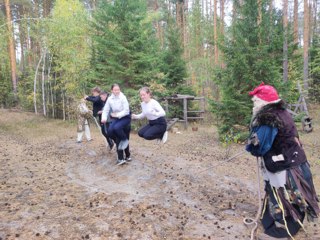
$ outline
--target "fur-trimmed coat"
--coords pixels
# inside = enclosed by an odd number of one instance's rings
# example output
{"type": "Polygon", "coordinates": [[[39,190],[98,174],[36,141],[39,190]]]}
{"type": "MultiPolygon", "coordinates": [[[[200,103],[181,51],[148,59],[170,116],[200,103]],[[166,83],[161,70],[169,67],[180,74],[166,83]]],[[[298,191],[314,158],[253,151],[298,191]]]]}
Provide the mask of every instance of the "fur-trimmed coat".
{"type": "Polygon", "coordinates": [[[267,126],[277,129],[277,133],[272,143],[272,145],[269,151],[263,155],[266,167],[270,172],[276,172],[284,170],[292,167],[297,166],[307,161],[306,156],[303,150],[299,141],[298,131],[297,130],[294,122],[289,112],[286,109],[285,104],[281,99],[281,101],[264,106],[253,118],[250,125],[251,130],[255,129],[260,126],[267,126]],[[275,157],[283,155],[284,160],[278,161],[274,161],[275,157]]]}

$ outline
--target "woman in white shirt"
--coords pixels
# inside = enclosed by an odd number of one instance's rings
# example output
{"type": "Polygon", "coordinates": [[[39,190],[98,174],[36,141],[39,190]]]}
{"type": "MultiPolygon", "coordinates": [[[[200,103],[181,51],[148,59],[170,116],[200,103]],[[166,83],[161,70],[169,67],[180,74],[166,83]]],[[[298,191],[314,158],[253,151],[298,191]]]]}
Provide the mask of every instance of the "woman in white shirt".
{"type": "Polygon", "coordinates": [[[143,138],[147,140],[160,139],[164,144],[167,140],[168,135],[167,130],[167,125],[166,121],[164,117],[166,113],[159,103],[152,98],[150,89],[148,87],[144,87],[140,89],[140,96],[142,101],[141,105],[142,113],[138,114],[132,114],[132,119],[140,119],[147,118],[149,121],[149,123],[138,131],[138,135],[143,138]]]}
{"type": "MultiPolygon", "coordinates": [[[[106,124],[107,120],[111,122],[107,130],[110,137],[115,140],[117,146],[117,150],[124,150],[128,147],[129,143],[129,139],[126,130],[130,126],[131,122],[130,110],[129,109],[129,104],[125,95],[121,92],[118,84],[113,84],[111,88],[112,93],[110,97],[109,96],[106,102],[102,112],[102,117],[101,122],[106,124]]],[[[126,161],[123,159],[118,159],[118,165],[124,164],[126,161]]]]}

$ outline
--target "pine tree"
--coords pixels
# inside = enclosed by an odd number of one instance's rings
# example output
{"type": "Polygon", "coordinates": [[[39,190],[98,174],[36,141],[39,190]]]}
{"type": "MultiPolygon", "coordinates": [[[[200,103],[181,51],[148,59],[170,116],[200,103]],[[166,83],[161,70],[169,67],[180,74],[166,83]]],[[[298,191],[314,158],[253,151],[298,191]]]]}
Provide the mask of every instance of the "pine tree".
{"type": "Polygon", "coordinates": [[[94,16],[94,21],[93,50],[92,67],[94,70],[91,77],[99,84],[109,85],[116,82],[131,87],[144,85],[151,81],[156,75],[157,71],[157,59],[156,55],[157,49],[157,45],[151,23],[146,18],[147,14],[145,1],[139,0],[116,0],[111,3],[102,0],[94,16]]]}
{"type": "Polygon", "coordinates": [[[169,94],[173,94],[177,93],[181,94],[186,93],[190,93],[190,90],[186,87],[185,83],[185,79],[187,75],[186,64],[182,57],[183,55],[183,50],[180,37],[181,35],[179,30],[174,24],[169,21],[167,30],[166,35],[166,44],[162,56],[162,61],[160,70],[164,75],[162,81],[167,89],[169,90],[169,94]]]}
{"type": "Polygon", "coordinates": [[[248,95],[249,91],[262,82],[276,86],[280,86],[282,68],[282,49],[281,18],[267,11],[268,5],[268,1],[261,1],[258,7],[258,1],[254,0],[245,1],[240,5],[239,1],[234,2],[237,11],[234,17],[230,31],[230,35],[226,40],[223,48],[226,68],[217,74],[216,81],[220,87],[221,93],[221,102],[213,104],[215,113],[221,120],[219,127],[220,133],[226,133],[231,130],[237,125],[246,125],[250,122],[252,104],[248,95]]]}

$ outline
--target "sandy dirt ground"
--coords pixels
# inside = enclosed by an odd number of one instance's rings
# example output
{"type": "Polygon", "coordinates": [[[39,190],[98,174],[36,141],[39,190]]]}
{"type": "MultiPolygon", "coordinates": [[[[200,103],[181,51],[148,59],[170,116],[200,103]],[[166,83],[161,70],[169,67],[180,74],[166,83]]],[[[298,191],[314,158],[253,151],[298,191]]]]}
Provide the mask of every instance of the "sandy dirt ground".
{"type": "MultiPolygon", "coordinates": [[[[218,141],[215,128],[210,126],[202,126],[195,133],[190,129],[179,134],[169,133],[169,141],[164,145],[155,144],[155,141],[145,141],[132,132],[130,143],[133,161],[128,164],[116,166],[116,153],[108,151],[102,138],[95,126],[91,126],[93,141],[79,144],[75,143],[76,125],[16,111],[0,110],[0,240],[7,239],[131,239],[143,240],[164,239],[188,239],[192,240],[205,239],[250,239],[250,229],[242,223],[244,217],[255,217],[258,207],[256,172],[256,159],[248,154],[244,154],[228,162],[225,160],[243,150],[244,145],[234,145],[228,148],[223,147],[218,141]]],[[[301,134],[312,168],[317,192],[320,193],[320,116],[319,111],[313,111],[314,131],[309,134],[301,134]]],[[[305,223],[306,233],[301,231],[296,239],[320,239],[320,230],[319,223],[305,223]]]]}

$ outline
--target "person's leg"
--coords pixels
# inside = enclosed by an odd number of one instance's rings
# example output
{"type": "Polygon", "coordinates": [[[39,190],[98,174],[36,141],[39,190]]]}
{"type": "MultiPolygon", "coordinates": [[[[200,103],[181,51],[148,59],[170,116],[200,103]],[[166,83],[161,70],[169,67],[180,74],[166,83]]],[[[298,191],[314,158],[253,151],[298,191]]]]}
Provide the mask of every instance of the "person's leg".
{"type": "Polygon", "coordinates": [[[107,129],[106,123],[101,123],[100,121],[101,132],[106,139],[108,138],[107,129]]]}
{"type": "Polygon", "coordinates": [[[84,128],[87,141],[91,141],[92,139],[91,140],[91,135],[89,125],[87,118],[85,121],[84,128]]]}
{"type": "MultiPolygon", "coordinates": [[[[125,159],[128,163],[129,162],[132,160],[130,151],[129,144],[128,145],[124,150],[125,154],[125,159]]],[[[130,139],[131,124],[130,124],[126,126],[124,130],[128,140],[130,139]]]]}
{"type": "Polygon", "coordinates": [[[128,139],[126,135],[125,130],[124,130],[126,126],[130,124],[131,120],[129,117],[125,117],[120,119],[115,120],[112,124],[112,130],[117,139],[119,139],[121,141],[126,140],[128,139]]]}
{"type": "Polygon", "coordinates": [[[148,140],[161,139],[163,136],[166,130],[166,126],[161,124],[157,124],[150,126],[144,133],[143,137],[148,140]]]}
{"type": "Polygon", "coordinates": [[[78,118],[77,133],[77,143],[80,143],[82,140],[84,128],[84,122],[85,124],[84,120],[85,120],[84,118],[79,116],[78,118]]]}
{"type": "Polygon", "coordinates": [[[147,130],[148,132],[148,130],[151,126],[148,124],[142,127],[138,130],[138,135],[143,138],[144,138],[144,135],[147,130]]]}
{"type": "Polygon", "coordinates": [[[111,122],[110,123],[108,127],[107,125],[107,132],[109,137],[114,140],[116,139],[115,131],[114,126],[116,122],[115,120],[111,122]]]}
{"type": "Polygon", "coordinates": [[[119,150],[118,148],[117,153],[118,160],[124,160],[124,151],[123,150],[119,150]]]}
{"type": "Polygon", "coordinates": [[[117,163],[117,165],[121,165],[127,162],[124,159],[124,151],[119,149],[119,145],[120,141],[118,139],[114,138],[111,140],[113,140],[116,147],[117,157],[116,165],[117,163]]]}
{"type": "Polygon", "coordinates": [[[81,143],[83,135],[83,131],[79,132],[78,130],[77,135],[77,143],[81,143]]]}
{"type": "Polygon", "coordinates": [[[103,135],[106,139],[107,142],[110,149],[111,151],[112,147],[113,149],[114,143],[112,139],[112,138],[109,137],[108,130],[108,125],[110,124],[106,123],[105,124],[101,124],[101,131],[103,135]]]}
{"type": "Polygon", "coordinates": [[[125,132],[125,128],[131,123],[131,119],[129,116],[121,119],[116,120],[115,124],[113,124],[114,132],[114,136],[115,134],[116,138],[120,140],[118,149],[123,150],[127,147],[129,143],[128,138],[125,132]]]}
{"type": "Polygon", "coordinates": [[[162,118],[159,118],[159,123],[161,126],[161,128],[163,132],[161,139],[161,142],[164,143],[166,142],[168,138],[167,123],[165,118],[164,117],[160,117],[162,118]]]}

